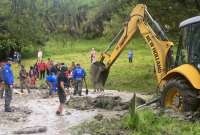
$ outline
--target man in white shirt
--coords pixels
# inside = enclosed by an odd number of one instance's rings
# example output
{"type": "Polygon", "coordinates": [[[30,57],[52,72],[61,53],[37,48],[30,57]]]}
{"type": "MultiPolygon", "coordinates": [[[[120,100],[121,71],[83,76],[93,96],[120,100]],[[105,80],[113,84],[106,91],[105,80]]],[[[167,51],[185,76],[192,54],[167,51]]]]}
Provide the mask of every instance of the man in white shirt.
{"type": "Polygon", "coordinates": [[[92,63],[96,62],[96,52],[94,48],[92,48],[90,56],[91,60],[91,64],[92,63]]]}
{"type": "Polygon", "coordinates": [[[38,52],[38,60],[42,60],[43,53],[41,49],[39,49],[38,52]]]}

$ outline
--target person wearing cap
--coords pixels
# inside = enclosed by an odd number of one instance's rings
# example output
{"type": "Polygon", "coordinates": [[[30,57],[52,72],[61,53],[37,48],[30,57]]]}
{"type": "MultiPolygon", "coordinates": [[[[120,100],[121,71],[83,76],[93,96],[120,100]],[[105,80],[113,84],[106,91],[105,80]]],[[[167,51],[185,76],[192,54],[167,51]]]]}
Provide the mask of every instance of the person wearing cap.
{"type": "Polygon", "coordinates": [[[60,104],[56,112],[57,115],[63,115],[64,109],[64,105],[66,101],[66,97],[67,93],[65,91],[65,82],[66,78],[65,73],[66,69],[63,65],[63,67],[61,67],[61,70],[58,75],[57,80],[57,84],[58,92],[59,100],[60,104]]]}
{"type": "Polygon", "coordinates": [[[7,61],[5,65],[4,64],[3,73],[3,77],[2,75],[3,79],[5,88],[5,112],[12,112],[12,110],[10,106],[12,98],[12,94],[14,81],[14,77],[13,72],[11,68],[12,61],[9,59],[7,59],[7,61]]]}
{"type": "Polygon", "coordinates": [[[83,80],[86,75],[86,73],[84,69],[79,65],[81,64],[77,64],[75,70],[74,68],[72,75],[73,75],[73,79],[75,84],[74,88],[75,86],[74,90],[74,94],[75,96],[78,92],[79,96],[81,96],[82,90],[82,84],[83,80]]]}

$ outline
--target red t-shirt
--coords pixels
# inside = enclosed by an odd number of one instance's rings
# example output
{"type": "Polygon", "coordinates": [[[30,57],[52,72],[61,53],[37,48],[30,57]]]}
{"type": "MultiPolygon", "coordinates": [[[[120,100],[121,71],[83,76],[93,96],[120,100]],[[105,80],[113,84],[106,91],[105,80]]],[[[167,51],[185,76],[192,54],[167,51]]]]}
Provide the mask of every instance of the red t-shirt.
{"type": "Polygon", "coordinates": [[[44,62],[40,62],[38,65],[39,72],[40,71],[45,71],[46,69],[46,64],[44,62]]]}

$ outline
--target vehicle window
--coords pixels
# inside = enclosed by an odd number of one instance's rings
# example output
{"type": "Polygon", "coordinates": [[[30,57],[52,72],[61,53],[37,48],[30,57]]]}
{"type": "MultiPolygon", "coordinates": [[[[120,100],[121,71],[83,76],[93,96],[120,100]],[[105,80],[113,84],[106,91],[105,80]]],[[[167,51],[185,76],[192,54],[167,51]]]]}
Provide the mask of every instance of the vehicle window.
{"type": "Polygon", "coordinates": [[[188,63],[188,49],[187,45],[189,41],[188,40],[188,36],[190,36],[188,30],[188,28],[183,28],[181,31],[181,37],[180,41],[181,39],[180,44],[178,50],[178,55],[177,53],[178,59],[178,65],[179,65],[183,64],[188,63]]]}
{"type": "Polygon", "coordinates": [[[200,23],[195,23],[197,24],[193,24],[191,28],[191,35],[190,39],[191,37],[191,43],[190,41],[191,45],[190,50],[189,50],[191,58],[190,56],[190,62],[195,64],[200,63],[200,23]]]}

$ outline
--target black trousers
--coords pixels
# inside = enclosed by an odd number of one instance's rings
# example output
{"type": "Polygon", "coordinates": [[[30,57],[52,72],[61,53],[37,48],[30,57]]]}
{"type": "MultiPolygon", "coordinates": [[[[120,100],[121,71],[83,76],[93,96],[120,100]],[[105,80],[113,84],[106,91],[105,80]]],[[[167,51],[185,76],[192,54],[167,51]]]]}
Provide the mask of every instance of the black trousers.
{"type": "Polygon", "coordinates": [[[58,91],[58,95],[60,103],[63,104],[66,102],[66,96],[64,90],[59,89],[58,91]]]}
{"type": "Polygon", "coordinates": [[[129,63],[132,63],[132,58],[127,58],[129,59],[129,63]]]}
{"type": "Polygon", "coordinates": [[[40,79],[44,79],[45,77],[45,69],[44,71],[40,71],[40,79]]]}

